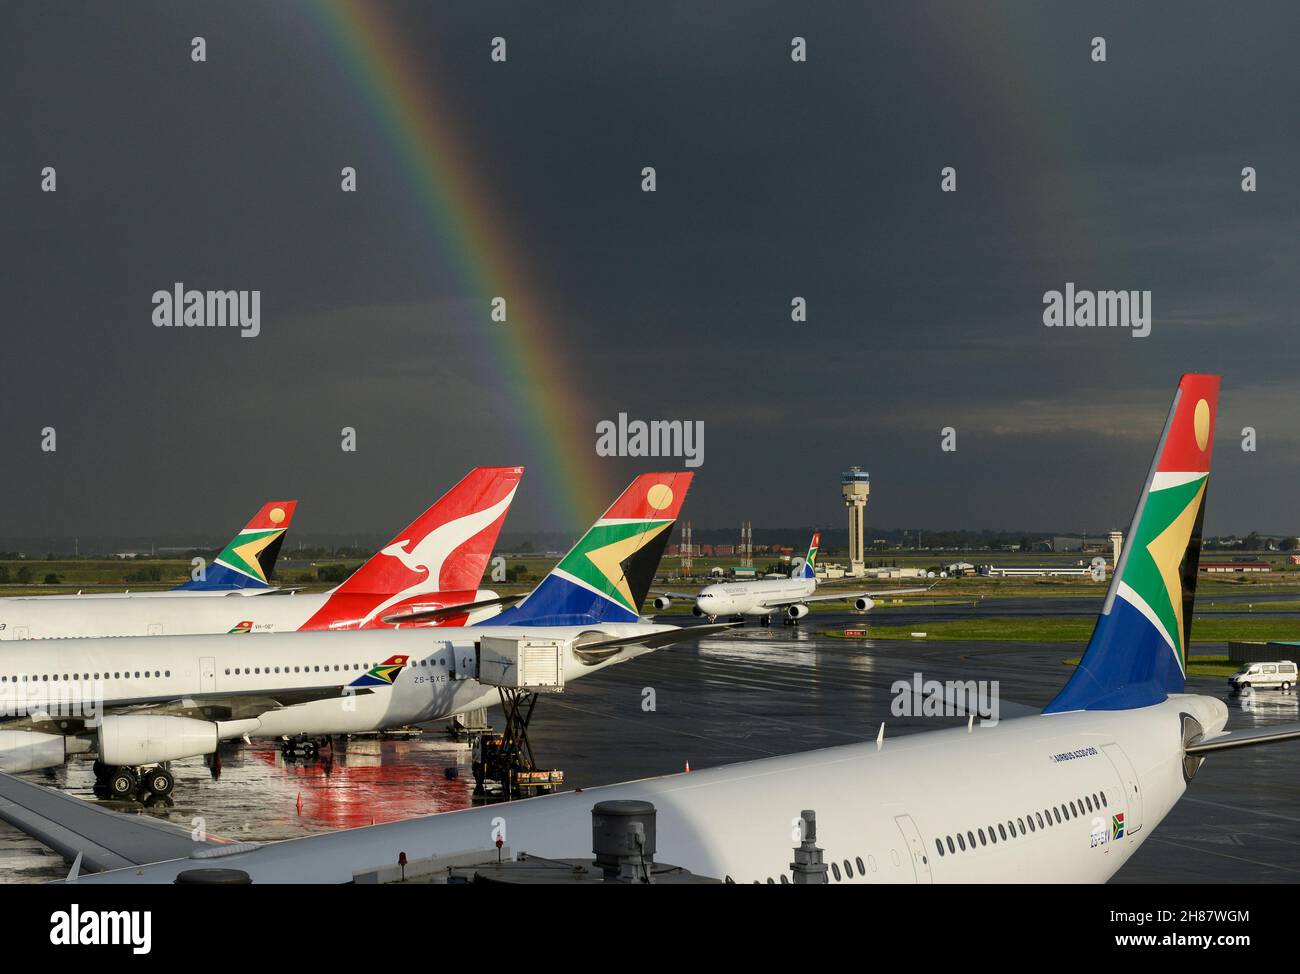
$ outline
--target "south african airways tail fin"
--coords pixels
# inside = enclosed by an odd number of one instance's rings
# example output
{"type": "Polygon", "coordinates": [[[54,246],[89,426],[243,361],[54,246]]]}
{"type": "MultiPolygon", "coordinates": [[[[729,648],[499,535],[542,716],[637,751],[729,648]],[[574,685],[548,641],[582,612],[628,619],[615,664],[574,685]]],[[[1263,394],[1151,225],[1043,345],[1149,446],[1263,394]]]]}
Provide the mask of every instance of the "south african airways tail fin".
{"type": "Polygon", "coordinates": [[[487,621],[491,625],[558,626],[637,621],[694,474],[688,472],[641,474],[623,493],[558,564],[522,602],[487,621]]]}
{"type": "Polygon", "coordinates": [[[1186,373],[1181,379],[1100,615],[1086,651],[1071,679],[1043,712],[1128,709],[1160,703],[1170,694],[1183,692],[1201,544],[1201,536],[1217,409],[1219,376],[1186,373]]]}
{"type": "Polygon", "coordinates": [[[211,564],[205,568],[202,578],[177,586],[175,591],[232,591],[244,589],[268,589],[285,534],[290,525],[297,501],[269,501],[229,543],[211,564]]]}

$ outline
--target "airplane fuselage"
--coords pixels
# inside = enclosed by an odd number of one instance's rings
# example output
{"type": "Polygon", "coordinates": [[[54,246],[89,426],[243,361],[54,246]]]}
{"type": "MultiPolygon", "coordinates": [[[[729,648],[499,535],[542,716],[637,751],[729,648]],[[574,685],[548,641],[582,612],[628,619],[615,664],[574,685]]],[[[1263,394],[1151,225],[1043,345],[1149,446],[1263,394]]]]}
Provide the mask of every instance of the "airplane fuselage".
{"type": "Polygon", "coordinates": [[[697,596],[695,604],[696,614],[713,618],[750,615],[766,616],[780,610],[772,608],[773,603],[789,603],[813,595],[816,589],[816,580],[812,578],[785,578],[781,579],[764,579],[747,582],[719,583],[705,587],[697,596]]]}
{"type": "MultiPolygon", "coordinates": [[[[816,811],[818,836],[833,882],[1101,882],[1115,875],[1183,794],[1183,715],[1191,715],[1211,734],[1226,723],[1227,708],[1214,698],[1179,694],[1158,705],[1131,711],[1091,711],[1021,718],[990,727],[959,728],[862,743],[415,819],[371,828],[294,839],[222,858],[221,866],[248,872],[254,882],[349,882],[355,873],[388,865],[398,850],[420,849],[422,857],[488,847],[498,831],[511,850],[552,858],[591,857],[591,806],[608,799],[646,799],[657,807],[658,860],[737,882],[781,882],[799,842],[801,809],[816,811]]],[[[80,882],[169,882],[196,860],[175,861],[81,878],[80,882]]]]}
{"type": "MultiPolygon", "coordinates": [[[[143,597],[70,599],[41,597],[0,600],[0,640],[224,634],[242,626],[251,633],[281,633],[298,631],[329,602],[333,613],[327,628],[352,629],[376,624],[371,612],[380,599],[336,593],[286,593],[251,596],[228,594],[222,597],[143,597]]],[[[495,592],[481,590],[461,593],[432,593],[407,599],[385,610],[431,608],[496,598],[495,592]]],[[[475,610],[464,624],[475,624],[500,612],[497,606],[475,610]]],[[[446,621],[460,623],[454,616],[446,621]]]]}
{"type": "MultiPolygon", "coordinates": [[[[276,638],[213,636],[193,636],[177,639],[151,637],[14,643],[0,652],[0,705],[6,718],[48,713],[55,722],[44,722],[36,730],[55,728],[59,719],[71,719],[70,733],[85,725],[89,734],[102,716],[129,707],[146,714],[149,706],[185,701],[217,725],[217,737],[343,734],[378,730],[439,719],[497,701],[498,690],[476,679],[477,642],[485,636],[574,639],[587,633],[609,638],[661,632],[675,627],[636,623],[553,628],[490,626],[389,631],[311,632],[279,634],[276,638]],[[393,683],[349,692],[342,689],[376,666],[397,655],[408,657],[393,683]],[[274,701],[315,693],[322,698],[278,707],[274,701]]],[[[645,652],[634,645],[601,662],[588,663],[566,652],[564,666],[566,682],[645,652]]],[[[0,723],[0,770],[28,770],[27,758],[6,760],[6,751],[26,746],[25,730],[8,730],[0,723]]]]}

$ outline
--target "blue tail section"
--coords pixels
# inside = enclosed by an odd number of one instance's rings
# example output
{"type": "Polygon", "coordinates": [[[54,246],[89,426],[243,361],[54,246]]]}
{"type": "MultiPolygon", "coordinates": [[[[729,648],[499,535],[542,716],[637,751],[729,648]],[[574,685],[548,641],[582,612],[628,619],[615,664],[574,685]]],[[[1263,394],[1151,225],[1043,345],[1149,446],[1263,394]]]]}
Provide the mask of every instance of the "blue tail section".
{"type": "Polygon", "coordinates": [[[637,621],[693,475],[684,471],[639,476],[525,600],[481,625],[565,626],[637,621]]]}
{"type": "Polygon", "coordinates": [[[1193,612],[1219,385],[1218,376],[1189,374],[1182,377],[1100,615],[1087,648],[1075,673],[1043,713],[1085,710],[1121,710],[1153,705],[1183,691],[1193,612]]]}
{"type": "Polygon", "coordinates": [[[812,537],[808,551],[802,565],[793,573],[791,577],[807,579],[815,577],[815,568],[819,550],[820,532],[815,532],[812,537]]]}
{"type": "Polygon", "coordinates": [[[199,577],[176,587],[173,591],[227,591],[268,589],[283,540],[296,508],[296,501],[269,501],[227,545],[210,565],[204,565],[199,577]]]}

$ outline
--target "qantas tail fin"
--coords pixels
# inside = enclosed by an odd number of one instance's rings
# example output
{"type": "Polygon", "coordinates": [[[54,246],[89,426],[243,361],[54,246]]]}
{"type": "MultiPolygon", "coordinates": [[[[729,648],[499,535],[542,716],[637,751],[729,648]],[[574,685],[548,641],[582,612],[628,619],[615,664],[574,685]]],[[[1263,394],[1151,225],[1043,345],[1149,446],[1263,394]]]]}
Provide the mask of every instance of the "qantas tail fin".
{"type": "Polygon", "coordinates": [[[267,589],[286,532],[290,525],[297,501],[268,501],[205,570],[205,578],[177,586],[175,590],[204,591],[232,591],[240,589],[267,589]]]}
{"type": "Polygon", "coordinates": [[[693,476],[689,471],[640,475],[533,591],[523,601],[489,620],[491,625],[555,626],[637,621],[693,476]]]}
{"type": "Polygon", "coordinates": [[[473,591],[478,589],[523,472],[523,467],[477,467],[367,561],[336,590],[343,594],[416,594],[413,587],[425,592],[473,591]]]}
{"type": "Polygon", "coordinates": [[[1099,618],[1086,651],[1074,675],[1043,713],[1083,710],[1119,710],[1151,705],[1183,690],[1201,545],[1201,534],[1217,410],[1219,376],[1186,374],[1181,380],[1099,618]]]}
{"type": "Polygon", "coordinates": [[[792,573],[792,577],[806,579],[815,577],[815,566],[819,549],[820,533],[816,531],[812,537],[808,551],[803,563],[792,573]]]}

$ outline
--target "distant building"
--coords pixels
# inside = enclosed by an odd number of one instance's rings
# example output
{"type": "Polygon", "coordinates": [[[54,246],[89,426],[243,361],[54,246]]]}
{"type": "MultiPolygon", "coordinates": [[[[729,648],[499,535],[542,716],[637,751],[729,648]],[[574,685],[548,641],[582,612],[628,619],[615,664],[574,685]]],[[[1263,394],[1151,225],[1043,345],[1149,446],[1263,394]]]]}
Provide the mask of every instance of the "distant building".
{"type": "Polygon", "coordinates": [[[1208,573],[1228,574],[1235,573],[1266,573],[1272,571],[1269,563],[1262,561],[1229,561],[1227,562],[1207,562],[1200,565],[1201,570],[1208,573]]]}
{"type": "Polygon", "coordinates": [[[712,547],[713,555],[717,557],[732,556],[736,555],[736,546],[729,544],[719,544],[712,547]]]}

